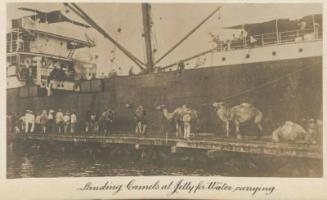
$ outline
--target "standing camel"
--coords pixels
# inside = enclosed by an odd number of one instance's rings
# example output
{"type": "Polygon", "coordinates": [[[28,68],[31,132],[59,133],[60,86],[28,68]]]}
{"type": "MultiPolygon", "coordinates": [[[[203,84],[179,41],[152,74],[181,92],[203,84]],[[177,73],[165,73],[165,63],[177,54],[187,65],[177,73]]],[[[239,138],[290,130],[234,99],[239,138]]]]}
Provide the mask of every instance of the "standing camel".
{"type": "Polygon", "coordinates": [[[174,111],[170,113],[167,108],[166,105],[160,105],[155,108],[160,111],[161,111],[163,115],[168,122],[173,122],[175,124],[176,132],[176,137],[179,137],[182,133],[182,128],[183,130],[181,118],[180,113],[181,115],[181,113],[179,108],[175,109],[174,111]]]}
{"type": "Polygon", "coordinates": [[[186,104],[181,107],[176,108],[174,111],[170,113],[165,105],[161,105],[156,107],[156,109],[162,111],[163,114],[167,121],[173,121],[174,119],[176,130],[176,137],[179,137],[183,135],[184,139],[186,139],[190,137],[191,125],[191,121],[196,120],[198,120],[198,115],[196,111],[186,107],[186,104]]]}
{"type": "Polygon", "coordinates": [[[145,136],[146,134],[147,122],[146,117],[146,113],[142,105],[139,105],[134,111],[134,106],[131,104],[126,104],[126,107],[131,110],[134,116],[134,118],[136,122],[135,132],[138,136],[139,135],[145,136]]]}
{"type": "Polygon", "coordinates": [[[258,127],[259,131],[259,136],[258,134],[259,137],[261,133],[263,128],[261,123],[263,118],[263,115],[261,111],[252,105],[248,103],[242,103],[231,108],[229,108],[222,102],[217,102],[213,103],[213,107],[215,107],[218,118],[224,122],[225,122],[226,126],[226,134],[228,138],[230,131],[230,122],[233,122],[235,125],[237,137],[239,139],[241,139],[240,130],[239,125],[240,127],[240,124],[248,121],[253,120],[254,124],[258,127]]]}

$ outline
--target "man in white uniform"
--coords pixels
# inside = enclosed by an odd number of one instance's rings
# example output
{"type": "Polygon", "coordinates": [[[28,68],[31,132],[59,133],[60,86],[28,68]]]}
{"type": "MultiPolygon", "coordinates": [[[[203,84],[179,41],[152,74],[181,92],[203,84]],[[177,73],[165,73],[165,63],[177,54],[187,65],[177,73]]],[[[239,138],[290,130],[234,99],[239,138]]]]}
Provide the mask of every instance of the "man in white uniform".
{"type": "Polygon", "coordinates": [[[63,123],[63,117],[64,117],[62,112],[61,109],[58,109],[58,113],[57,111],[55,118],[56,122],[57,133],[60,134],[62,133],[63,123]]]}
{"type": "Polygon", "coordinates": [[[35,116],[32,111],[28,110],[27,111],[25,115],[25,133],[32,133],[34,132],[35,120],[35,116]]]}

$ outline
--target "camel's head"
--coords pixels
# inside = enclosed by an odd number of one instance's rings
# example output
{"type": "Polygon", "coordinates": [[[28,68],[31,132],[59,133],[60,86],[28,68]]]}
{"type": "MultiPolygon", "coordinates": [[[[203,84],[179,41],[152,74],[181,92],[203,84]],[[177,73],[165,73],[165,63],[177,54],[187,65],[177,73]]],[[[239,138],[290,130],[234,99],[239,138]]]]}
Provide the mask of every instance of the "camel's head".
{"type": "Polygon", "coordinates": [[[211,105],[217,109],[221,108],[225,106],[225,103],[223,102],[215,102],[211,105]]]}
{"type": "Polygon", "coordinates": [[[156,110],[160,110],[161,112],[165,107],[166,109],[166,105],[163,104],[158,106],[157,105],[156,110]]]}
{"type": "Polygon", "coordinates": [[[144,107],[141,105],[140,105],[136,108],[139,110],[144,110],[144,107]]]}

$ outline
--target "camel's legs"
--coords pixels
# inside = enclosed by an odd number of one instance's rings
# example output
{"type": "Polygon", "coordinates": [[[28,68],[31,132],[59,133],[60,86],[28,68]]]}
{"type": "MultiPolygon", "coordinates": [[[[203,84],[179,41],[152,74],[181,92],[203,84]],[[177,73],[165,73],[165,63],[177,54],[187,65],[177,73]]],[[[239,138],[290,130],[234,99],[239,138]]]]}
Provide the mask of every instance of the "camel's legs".
{"type": "Polygon", "coordinates": [[[176,122],[176,137],[179,137],[179,135],[181,128],[178,122],[176,122]]]}
{"type": "MultiPolygon", "coordinates": [[[[187,133],[187,128],[188,127],[184,128],[184,139],[187,139],[188,138],[187,133]]],[[[187,125],[186,124],[186,126],[187,126],[187,125]]]]}
{"type": "Polygon", "coordinates": [[[146,132],[147,125],[146,124],[142,124],[142,135],[145,136],[146,132]]]}
{"type": "Polygon", "coordinates": [[[258,125],[257,126],[259,130],[258,135],[257,137],[260,138],[261,136],[261,135],[263,128],[260,122],[256,124],[258,125]]]}
{"type": "Polygon", "coordinates": [[[260,132],[262,132],[263,128],[261,124],[262,123],[258,123],[257,125],[260,132]]]}
{"type": "Polygon", "coordinates": [[[135,133],[138,134],[138,122],[135,129],[135,133]]]}
{"type": "Polygon", "coordinates": [[[254,122],[257,126],[259,130],[258,135],[258,137],[260,137],[263,129],[261,122],[262,120],[262,118],[263,117],[260,111],[256,116],[254,120],[254,122]]]}
{"type": "Polygon", "coordinates": [[[239,128],[240,122],[236,120],[234,121],[235,123],[236,132],[237,136],[237,139],[241,139],[242,137],[240,133],[240,129],[239,128]]]}
{"type": "Polygon", "coordinates": [[[229,121],[227,119],[226,124],[226,133],[227,137],[229,137],[230,129],[229,121]]]}
{"type": "Polygon", "coordinates": [[[137,134],[141,134],[142,132],[142,123],[140,122],[138,122],[136,126],[135,134],[136,133],[137,134]]]}
{"type": "Polygon", "coordinates": [[[184,139],[186,139],[190,137],[190,133],[191,127],[190,123],[184,123],[184,139]]]}

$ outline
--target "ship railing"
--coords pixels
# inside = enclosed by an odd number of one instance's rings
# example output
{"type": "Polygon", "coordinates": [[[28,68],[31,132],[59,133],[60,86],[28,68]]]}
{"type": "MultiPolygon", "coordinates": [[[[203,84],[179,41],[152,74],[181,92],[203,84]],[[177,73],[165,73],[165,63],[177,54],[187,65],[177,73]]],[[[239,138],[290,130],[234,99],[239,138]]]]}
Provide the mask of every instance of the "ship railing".
{"type": "Polygon", "coordinates": [[[8,40],[7,45],[7,51],[8,53],[13,52],[30,52],[30,42],[28,41],[12,40],[9,42],[8,40]]]}
{"type": "Polygon", "coordinates": [[[69,59],[72,59],[76,49],[70,50],[66,52],[67,51],[58,50],[57,52],[55,49],[51,48],[38,48],[34,46],[31,46],[31,42],[29,41],[21,41],[16,39],[16,40],[7,41],[7,53],[22,52],[34,53],[47,54],[55,56],[62,57],[69,59]]]}
{"type": "MultiPolygon", "coordinates": [[[[47,79],[54,68],[45,68],[41,67],[39,70],[39,71],[41,78],[41,79],[46,80],[47,80],[47,79]]],[[[68,71],[64,70],[65,75],[64,80],[67,81],[74,81],[74,72],[70,71],[68,71]]]]}
{"type": "Polygon", "coordinates": [[[289,31],[281,32],[268,33],[256,35],[250,35],[241,39],[240,38],[226,41],[227,42],[221,41],[216,42],[217,46],[217,51],[225,51],[239,49],[243,49],[247,48],[264,46],[271,45],[290,43],[295,43],[299,42],[308,41],[322,40],[322,29],[310,29],[300,30],[296,29],[298,30],[293,30],[289,31]]]}

